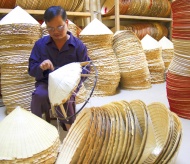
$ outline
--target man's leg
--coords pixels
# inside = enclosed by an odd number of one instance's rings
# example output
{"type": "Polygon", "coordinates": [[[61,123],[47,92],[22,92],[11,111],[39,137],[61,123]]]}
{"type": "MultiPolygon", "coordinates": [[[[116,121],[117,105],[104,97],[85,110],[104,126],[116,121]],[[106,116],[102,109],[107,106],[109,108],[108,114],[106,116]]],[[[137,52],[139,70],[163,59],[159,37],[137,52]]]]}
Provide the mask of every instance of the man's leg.
{"type": "Polygon", "coordinates": [[[45,114],[48,115],[48,119],[49,117],[49,111],[51,107],[50,108],[50,104],[48,94],[48,85],[45,83],[39,83],[41,84],[37,85],[35,90],[32,94],[31,109],[32,113],[40,117],[42,117],[42,114],[45,113],[45,114]]]}

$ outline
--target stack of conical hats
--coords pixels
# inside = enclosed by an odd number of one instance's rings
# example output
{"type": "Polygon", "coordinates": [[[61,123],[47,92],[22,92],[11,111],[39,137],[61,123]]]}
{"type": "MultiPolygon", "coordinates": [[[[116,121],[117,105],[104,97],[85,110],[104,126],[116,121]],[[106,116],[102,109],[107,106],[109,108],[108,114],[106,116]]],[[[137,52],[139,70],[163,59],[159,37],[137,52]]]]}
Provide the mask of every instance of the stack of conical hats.
{"type": "MultiPolygon", "coordinates": [[[[94,91],[94,95],[100,96],[111,95],[115,94],[117,86],[118,86],[120,79],[119,65],[118,64],[117,59],[112,48],[112,45],[113,35],[112,31],[107,28],[104,24],[97,19],[95,19],[83,29],[79,36],[79,37],[87,47],[88,51],[88,55],[95,65],[98,71],[98,79],[95,90],[94,91]]],[[[89,87],[85,89],[90,90],[94,84],[93,82],[89,82],[89,87]]],[[[93,70],[92,73],[93,75],[93,70]]]]}
{"type": "MultiPolygon", "coordinates": [[[[142,0],[144,1],[130,0],[120,0],[118,1],[119,5],[119,9],[121,16],[123,13],[123,15],[127,14],[128,15],[137,15],[148,16],[163,17],[167,17],[170,15],[171,11],[171,3],[170,1],[166,1],[158,0],[150,1],[142,0]]],[[[115,1],[113,0],[105,0],[101,10],[101,14],[105,16],[110,15],[114,15],[115,11],[115,1]]]]}
{"type": "MultiPolygon", "coordinates": [[[[80,32],[81,32],[81,30],[77,25],[72,22],[73,21],[68,20],[68,30],[76,37],[78,37],[80,32]]],[[[41,26],[42,30],[42,35],[44,36],[49,35],[49,34],[46,28],[46,24],[44,21],[41,26]]]]}
{"type": "Polygon", "coordinates": [[[174,57],[168,69],[167,80],[167,94],[170,106],[170,109],[175,112],[180,116],[185,118],[190,119],[190,47],[190,21],[189,19],[190,15],[189,0],[188,1],[184,0],[177,0],[172,3],[172,17],[173,21],[172,32],[172,41],[174,44],[174,57]]]}
{"type": "Polygon", "coordinates": [[[45,0],[26,0],[28,1],[24,0],[16,0],[16,5],[20,6],[25,9],[43,10],[45,10],[50,7],[53,6],[59,6],[63,7],[66,11],[82,11],[84,4],[84,0],[69,0],[71,1],[63,0],[53,0],[49,1],[45,0]]]}
{"type": "Polygon", "coordinates": [[[117,57],[120,69],[121,78],[120,83],[122,88],[133,89],[144,89],[149,88],[151,87],[150,74],[148,67],[148,65],[145,54],[144,52],[140,41],[135,34],[131,31],[126,30],[124,31],[117,31],[114,36],[113,47],[114,50],[117,57]]]}
{"type": "Polygon", "coordinates": [[[36,40],[38,40],[41,36],[40,24],[25,11],[19,7],[16,7],[0,21],[0,33],[1,37],[0,48],[0,54],[1,76],[1,80],[3,100],[7,110],[7,113],[10,113],[15,107],[19,105],[24,108],[29,109],[30,108],[31,96],[34,89],[34,85],[35,79],[28,75],[28,60],[33,46],[36,40]]]}
{"type": "Polygon", "coordinates": [[[173,44],[169,39],[164,36],[159,42],[162,48],[162,57],[164,62],[165,68],[165,70],[166,72],[169,66],[171,61],[172,61],[174,53],[174,48],[173,44]]]}
{"type": "Polygon", "coordinates": [[[23,109],[18,107],[0,122],[0,148],[1,146],[0,153],[0,163],[54,163],[57,157],[58,151],[60,144],[59,135],[57,129],[53,126],[30,112],[23,109]]]}
{"type": "Polygon", "coordinates": [[[168,109],[162,103],[153,103],[147,106],[141,100],[134,100],[129,103],[124,101],[113,102],[103,106],[99,107],[86,108],[77,116],[76,120],[69,131],[66,137],[63,141],[63,145],[60,150],[60,153],[55,164],[70,163],[164,163],[162,162],[169,163],[175,160],[179,150],[182,134],[182,130],[181,123],[178,117],[168,109]]]}
{"type": "MultiPolygon", "coordinates": [[[[168,34],[168,30],[166,26],[160,23],[155,23],[147,22],[145,23],[136,23],[130,24],[123,26],[120,27],[121,30],[132,30],[137,36],[140,40],[147,34],[148,34],[152,37],[158,41],[159,40],[164,36],[167,36],[168,34]]],[[[112,28],[112,31],[115,32],[115,28],[112,28]]]]}
{"type": "Polygon", "coordinates": [[[158,42],[153,38],[147,34],[141,41],[142,45],[143,48],[146,55],[146,57],[148,64],[149,69],[151,76],[151,83],[155,84],[156,83],[161,83],[165,81],[164,72],[165,72],[165,68],[164,63],[162,57],[162,50],[158,42]]]}
{"type": "Polygon", "coordinates": [[[11,8],[11,9],[15,7],[16,1],[17,0],[7,0],[9,1],[5,0],[1,0],[0,3],[0,8],[11,8]]]}

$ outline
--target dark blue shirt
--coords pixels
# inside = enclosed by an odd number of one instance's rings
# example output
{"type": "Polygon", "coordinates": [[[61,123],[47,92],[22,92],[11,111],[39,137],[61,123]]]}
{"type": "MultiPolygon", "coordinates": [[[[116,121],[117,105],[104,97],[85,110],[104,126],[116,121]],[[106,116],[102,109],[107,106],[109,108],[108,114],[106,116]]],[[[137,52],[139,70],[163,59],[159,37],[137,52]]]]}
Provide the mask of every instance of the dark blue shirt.
{"type": "Polygon", "coordinates": [[[75,62],[79,62],[88,61],[90,60],[87,54],[87,50],[86,46],[82,43],[82,41],[75,37],[69,32],[67,33],[71,36],[70,37],[63,46],[60,51],[56,46],[53,40],[50,36],[46,36],[38,40],[35,44],[32,50],[29,60],[29,75],[35,77],[36,81],[39,82],[43,82],[48,83],[48,74],[52,71],[50,70],[43,71],[40,67],[40,65],[44,60],[49,59],[52,63],[55,69],[70,63],[75,62]]]}

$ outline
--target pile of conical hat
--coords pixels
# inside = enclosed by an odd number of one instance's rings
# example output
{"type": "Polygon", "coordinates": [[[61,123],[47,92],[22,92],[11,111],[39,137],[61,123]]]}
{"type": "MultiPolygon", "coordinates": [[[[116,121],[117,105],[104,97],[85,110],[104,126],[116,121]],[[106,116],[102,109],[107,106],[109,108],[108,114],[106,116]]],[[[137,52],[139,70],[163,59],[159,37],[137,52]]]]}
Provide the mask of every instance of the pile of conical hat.
{"type": "Polygon", "coordinates": [[[189,1],[181,0],[177,0],[172,3],[172,17],[173,21],[172,32],[172,40],[174,44],[174,57],[168,69],[167,80],[167,95],[170,106],[170,109],[174,112],[175,112],[180,116],[185,118],[190,119],[190,65],[190,48],[189,50],[190,44],[190,22],[189,18],[190,14],[189,1]]]}
{"type": "Polygon", "coordinates": [[[40,24],[25,11],[19,7],[16,7],[0,21],[0,33],[1,37],[0,50],[0,54],[1,76],[1,80],[3,100],[7,110],[7,113],[10,113],[15,107],[19,105],[26,109],[30,109],[31,96],[34,89],[34,84],[35,80],[28,75],[28,60],[33,46],[36,40],[38,40],[41,36],[40,24]]]}
{"type": "Polygon", "coordinates": [[[18,107],[0,122],[0,148],[1,146],[0,153],[0,163],[54,163],[56,160],[60,144],[59,135],[57,129],[52,125],[28,111],[25,110],[19,107],[18,107]]]}
{"type": "Polygon", "coordinates": [[[53,6],[59,6],[63,7],[66,11],[82,11],[84,4],[84,0],[69,0],[71,1],[63,0],[50,0],[52,1],[43,0],[37,1],[39,0],[16,0],[16,5],[17,5],[25,9],[43,10],[45,10],[50,7],[53,6]]]}
{"type": "Polygon", "coordinates": [[[122,88],[131,89],[146,89],[151,87],[150,74],[148,67],[148,62],[147,64],[146,56],[144,52],[140,41],[137,37],[133,32],[128,30],[123,30],[125,31],[118,31],[114,34],[113,47],[115,53],[117,57],[120,69],[121,78],[120,83],[120,84],[122,88]]]}
{"type": "Polygon", "coordinates": [[[0,3],[0,8],[11,8],[11,9],[15,7],[16,1],[17,0],[1,0],[0,3]]]}
{"type": "MultiPolygon", "coordinates": [[[[77,25],[72,22],[73,21],[68,20],[68,31],[69,31],[76,37],[78,37],[80,32],[81,32],[81,30],[77,25]]],[[[42,30],[42,35],[44,36],[49,35],[49,34],[46,27],[46,23],[44,21],[41,26],[42,30]]]]}
{"type": "Polygon", "coordinates": [[[167,96],[170,106],[170,110],[178,114],[179,116],[190,119],[190,85],[189,80],[190,82],[190,77],[183,76],[171,73],[172,72],[168,71],[166,80],[167,86],[166,84],[167,92],[167,96]]]}
{"type": "MultiPolygon", "coordinates": [[[[115,4],[114,0],[105,0],[105,1],[102,6],[101,10],[101,14],[105,16],[114,15],[115,11],[115,4]]],[[[119,0],[119,13],[122,15],[126,13],[130,3],[129,1],[125,1],[119,0]]]]}
{"type": "Polygon", "coordinates": [[[156,83],[161,83],[165,81],[164,72],[165,72],[165,68],[164,63],[162,57],[162,50],[158,42],[153,38],[147,34],[141,41],[142,45],[143,48],[146,55],[146,57],[148,64],[149,69],[151,77],[151,83],[155,84],[156,83]]]}
{"type": "MultiPolygon", "coordinates": [[[[120,26],[120,29],[123,30],[132,30],[137,36],[140,40],[146,35],[148,34],[152,37],[158,41],[159,40],[164,36],[168,36],[168,31],[167,27],[160,23],[153,23],[147,22],[145,23],[137,23],[129,24],[124,26],[120,26]]],[[[113,29],[111,30],[115,32],[115,28],[111,28],[113,29]]]]}
{"type": "MultiPolygon", "coordinates": [[[[111,95],[115,94],[117,88],[120,80],[120,75],[118,62],[113,50],[112,47],[113,34],[111,30],[110,30],[101,22],[97,19],[95,19],[83,29],[79,36],[79,37],[83,42],[86,45],[90,59],[92,60],[98,71],[98,79],[95,90],[94,91],[94,95],[100,96],[111,95]]],[[[89,82],[89,87],[85,89],[90,90],[94,84],[93,82],[89,82]]]]}
{"type": "MultiPolygon", "coordinates": [[[[135,0],[125,1],[119,0],[119,10],[121,15],[126,15],[124,14],[131,15],[137,15],[146,16],[163,17],[167,17],[170,15],[171,9],[171,2],[169,1],[158,0],[150,1],[145,1],[147,0],[141,1],[135,0]]],[[[106,0],[103,5],[101,10],[101,14],[105,16],[112,15],[114,15],[115,11],[115,1],[113,0],[106,0]]]]}
{"type": "Polygon", "coordinates": [[[160,40],[159,41],[160,46],[161,44],[162,50],[162,56],[164,63],[165,66],[165,70],[166,72],[169,66],[171,61],[172,61],[174,54],[174,48],[173,44],[168,38],[164,37],[160,40]]]}
{"type": "Polygon", "coordinates": [[[134,100],[130,102],[124,101],[113,102],[100,107],[93,107],[84,109],[77,117],[75,121],[64,140],[57,159],[56,164],[69,163],[141,163],[169,163],[175,159],[178,153],[181,141],[182,131],[181,123],[178,117],[168,109],[162,103],[153,103],[147,106],[141,100],[134,100]]]}

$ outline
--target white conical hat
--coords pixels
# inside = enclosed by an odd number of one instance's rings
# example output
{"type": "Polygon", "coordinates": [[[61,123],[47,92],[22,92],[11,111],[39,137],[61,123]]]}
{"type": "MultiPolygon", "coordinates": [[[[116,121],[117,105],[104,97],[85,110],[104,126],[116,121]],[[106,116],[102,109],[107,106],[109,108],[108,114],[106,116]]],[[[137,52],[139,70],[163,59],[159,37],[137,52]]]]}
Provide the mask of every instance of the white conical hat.
{"type": "Polygon", "coordinates": [[[14,110],[7,116],[5,118],[1,123],[0,121],[0,161],[3,160],[10,160],[25,159],[33,156],[44,151],[51,147],[54,143],[59,137],[57,129],[52,125],[48,123],[42,119],[28,111],[25,110],[19,107],[18,107],[14,110]]]}
{"type": "Polygon", "coordinates": [[[72,92],[78,84],[81,76],[82,69],[80,63],[70,63],[60,68],[49,74],[49,80],[48,89],[49,97],[50,101],[53,106],[62,104],[62,103],[68,99],[72,92]]]}
{"type": "Polygon", "coordinates": [[[146,50],[155,49],[160,47],[159,43],[157,42],[159,41],[157,41],[149,35],[147,34],[141,41],[143,49],[146,50]]]}
{"type": "Polygon", "coordinates": [[[106,26],[100,21],[96,18],[90,23],[81,31],[80,35],[102,35],[109,34],[113,34],[113,32],[106,26]]]}
{"type": "Polygon", "coordinates": [[[68,19],[68,24],[75,24],[73,22],[68,19]]]}
{"type": "Polygon", "coordinates": [[[45,21],[44,21],[41,26],[42,28],[45,27],[46,27],[46,25],[45,21]]]}
{"type": "Polygon", "coordinates": [[[162,49],[174,49],[174,45],[173,44],[169,39],[164,36],[163,38],[159,40],[159,44],[161,45],[162,49]]]}
{"type": "Polygon", "coordinates": [[[2,19],[1,19],[0,23],[1,25],[4,24],[12,24],[16,23],[17,24],[22,23],[35,24],[39,24],[39,22],[37,21],[29,14],[24,10],[20,7],[18,6],[16,7],[12,10],[2,19]]]}

